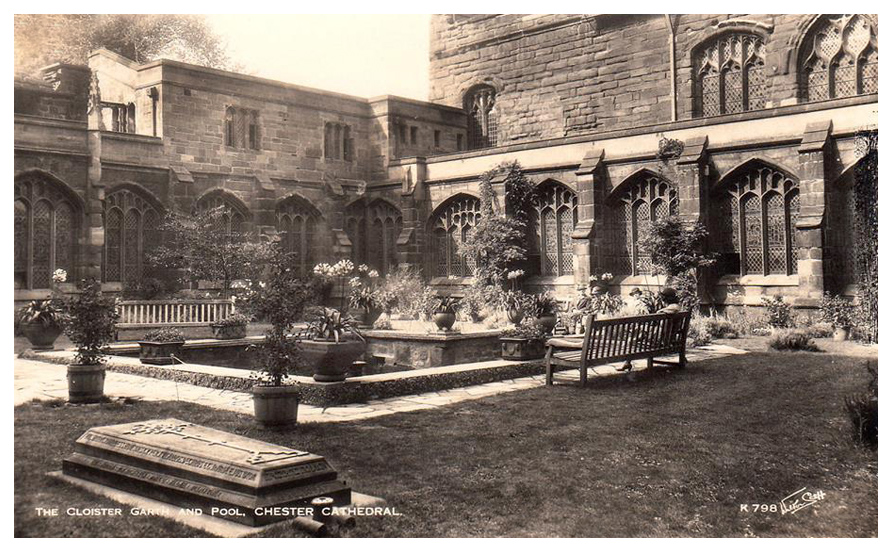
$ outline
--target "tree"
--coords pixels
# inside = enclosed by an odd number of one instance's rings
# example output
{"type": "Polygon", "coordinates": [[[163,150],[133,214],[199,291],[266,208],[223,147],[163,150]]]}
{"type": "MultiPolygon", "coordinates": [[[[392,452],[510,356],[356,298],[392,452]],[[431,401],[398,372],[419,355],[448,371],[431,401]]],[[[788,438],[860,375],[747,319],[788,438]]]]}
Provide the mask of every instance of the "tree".
{"type": "Polygon", "coordinates": [[[677,287],[683,302],[688,308],[695,308],[698,303],[698,269],[709,267],[715,262],[715,254],[704,253],[704,244],[709,232],[701,222],[688,226],[676,216],[672,216],[659,219],[650,224],[640,242],[641,251],[651,257],[651,264],[662,274],[666,275],[669,283],[677,287]]]}
{"type": "Polygon", "coordinates": [[[163,57],[174,60],[222,69],[233,69],[221,38],[215,34],[203,16],[176,14],[38,14],[36,15],[15,15],[15,73],[27,73],[55,62],[86,64],[88,53],[99,48],[105,48],[140,63],[163,57]]]}
{"type": "Polygon", "coordinates": [[[221,206],[192,215],[170,211],[165,217],[160,229],[166,240],[150,254],[150,262],[165,268],[178,270],[182,281],[190,283],[200,280],[217,281],[221,283],[224,296],[229,296],[232,280],[259,273],[271,257],[270,243],[252,239],[251,233],[234,231],[229,233],[220,232],[227,224],[226,207],[221,206]]]}

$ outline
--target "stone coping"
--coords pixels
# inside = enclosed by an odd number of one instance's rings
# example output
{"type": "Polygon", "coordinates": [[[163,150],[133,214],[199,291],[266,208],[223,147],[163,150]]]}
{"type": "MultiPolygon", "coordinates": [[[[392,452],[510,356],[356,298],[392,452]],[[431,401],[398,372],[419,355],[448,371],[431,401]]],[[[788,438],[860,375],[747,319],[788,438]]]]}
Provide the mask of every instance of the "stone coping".
{"type": "Polygon", "coordinates": [[[364,337],[369,338],[391,340],[399,340],[437,342],[458,341],[470,339],[495,337],[501,335],[501,330],[466,332],[433,332],[422,334],[398,330],[365,330],[360,332],[364,337]]]}

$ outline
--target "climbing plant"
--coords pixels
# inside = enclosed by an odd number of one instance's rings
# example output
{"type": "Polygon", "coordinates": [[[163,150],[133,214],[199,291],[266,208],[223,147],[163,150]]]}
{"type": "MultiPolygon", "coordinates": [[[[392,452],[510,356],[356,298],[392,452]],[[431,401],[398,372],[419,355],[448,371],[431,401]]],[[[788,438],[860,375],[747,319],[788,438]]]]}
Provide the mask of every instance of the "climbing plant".
{"type": "Polygon", "coordinates": [[[855,233],[854,242],[859,293],[859,305],[856,328],[859,338],[875,342],[878,338],[878,166],[877,133],[863,137],[868,143],[868,153],[854,169],[854,198],[855,206],[854,221],[855,233]]]}

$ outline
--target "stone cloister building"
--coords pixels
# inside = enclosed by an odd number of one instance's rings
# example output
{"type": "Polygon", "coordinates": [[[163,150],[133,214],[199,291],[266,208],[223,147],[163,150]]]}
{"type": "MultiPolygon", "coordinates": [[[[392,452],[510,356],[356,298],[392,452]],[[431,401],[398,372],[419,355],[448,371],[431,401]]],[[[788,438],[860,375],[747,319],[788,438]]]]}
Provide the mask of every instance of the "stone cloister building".
{"type": "Polygon", "coordinates": [[[107,50],[94,51],[86,66],[58,64],[43,69],[43,81],[15,80],[15,300],[46,296],[53,269],[62,267],[76,278],[96,276],[110,292],[136,285],[146,272],[146,254],[159,234],[153,230],[168,209],[197,210],[226,205],[228,231],[279,232],[303,271],[318,262],[350,257],[385,272],[400,263],[417,267],[444,293],[461,293],[472,267],[455,252],[479,219],[478,175],[502,163],[517,160],[541,190],[531,244],[529,289],[570,297],[598,271],[612,271],[616,292],[661,282],[647,271],[638,240],[651,221],[672,214],[710,228],[709,248],[720,255],[704,290],[705,300],[722,305],[758,305],[761,295],[779,293],[798,305],[813,306],[824,291],[855,293],[852,254],[853,174],[867,152],[861,136],[877,131],[878,21],[875,15],[437,15],[431,21],[429,103],[390,96],[366,99],[166,60],[139,65],[107,50]]]}

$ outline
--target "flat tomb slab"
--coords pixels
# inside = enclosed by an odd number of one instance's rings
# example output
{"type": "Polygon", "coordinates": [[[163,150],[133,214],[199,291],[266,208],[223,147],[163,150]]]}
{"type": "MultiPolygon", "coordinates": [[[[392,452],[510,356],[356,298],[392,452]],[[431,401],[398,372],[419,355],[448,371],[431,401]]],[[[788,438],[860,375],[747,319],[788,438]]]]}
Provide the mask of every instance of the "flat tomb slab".
{"type": "Polygon", "coordinates": [[[63,460],[63,474],[133,493],[185,508],[201,508],[204,512],[251,526],[260,526],[288,518],[277,514],[277,507],[310,507],[312,499],[322,496],[332,497],[337,507],[351,504],[351,490],[323,457],[304,451],[295,450],[175,419],[158,419],[140,422],[90,428],[77,440],[74,454],[63,460]]]}

